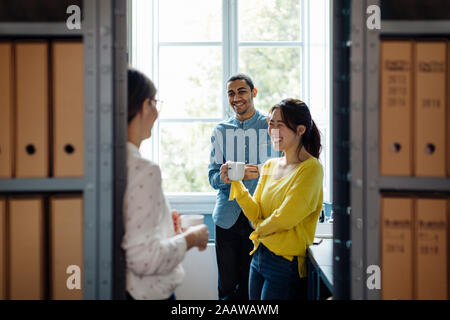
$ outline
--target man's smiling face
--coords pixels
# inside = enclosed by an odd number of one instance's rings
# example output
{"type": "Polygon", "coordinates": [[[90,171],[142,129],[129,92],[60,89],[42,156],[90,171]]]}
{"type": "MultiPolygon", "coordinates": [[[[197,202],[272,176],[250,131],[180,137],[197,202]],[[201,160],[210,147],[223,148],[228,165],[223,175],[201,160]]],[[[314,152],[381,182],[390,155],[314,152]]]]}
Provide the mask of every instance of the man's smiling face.
{"type": "Polygon", "coordinates": [[[254,109],[253,99],[256,95],[256,90],[251,91],[249,86],[246,81],[242,79],[238,79],[227,83],[227,92],[230,105],[236,114],[238,116],[245,117],[245,115],[252,113],[254,109]]]}

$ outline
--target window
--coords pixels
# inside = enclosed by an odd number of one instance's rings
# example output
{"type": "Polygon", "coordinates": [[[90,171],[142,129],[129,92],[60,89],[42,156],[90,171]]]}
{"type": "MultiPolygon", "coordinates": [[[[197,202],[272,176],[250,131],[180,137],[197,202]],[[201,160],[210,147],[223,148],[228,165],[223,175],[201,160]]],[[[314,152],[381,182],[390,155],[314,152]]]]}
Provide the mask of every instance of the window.
{"type": "Polygon", "coordinates": [[[154,81],[158,89],[158,99],[163,100],[164,105],[150,138],[141,145],[141,151],[145,157],[159,163],[162,169],[164,190],[175,203],[194,198],[213,204],[215,191],[209,185],[207,171],[210,148],[210,135],[215,124],[232,115],[226,95],[226,79],[237,71],[251,75],[259,94],[255,100],[256,108],[265,112],[274,104],[287,97],[298,97],[307,103],[322,134],[323,151],[320,159],[325,169],[324,188],[324,201],[331,202],[330,115],[330,95],[329,0],[152,0],[132,0],[131,26],[131,64],[145,73],[154,81]]]}

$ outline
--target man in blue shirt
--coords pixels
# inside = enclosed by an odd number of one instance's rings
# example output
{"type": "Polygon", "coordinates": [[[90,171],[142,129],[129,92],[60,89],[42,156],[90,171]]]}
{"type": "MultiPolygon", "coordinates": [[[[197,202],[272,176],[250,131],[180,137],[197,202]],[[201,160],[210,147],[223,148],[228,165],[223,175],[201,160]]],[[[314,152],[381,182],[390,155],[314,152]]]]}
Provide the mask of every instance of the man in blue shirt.
{"type": "Polygon", "coordinates": [[[223,174],[220,170],[221,166],[227,161],[245,162],[246,166],[243,182],[249,191],[253,195],[257,185],[259,177],[257,164],[264,163],[274,152],[271,146],[267,130],[266,116],[255,109],[253,100],[257,94],[257,90],[254,86],[251,78],[243,74],[238,74],[231,77],[227,82],[227,93],[230,106],[234,110],[235,116],[221,122],[215,126],[211,138],[211,154],[208,174],[210,185],[218,191],[215,207],[213,213],[213,219],[216,226],[215,235],[216,252],[219,280],[218,288],[219,292],[219,299],[228,300],[248,300],[248,278],[251,259],[250,251],[254,248],[249,236],[253,230],[248,220],[243,213],[236,200],[228,201],[231,184],[223,182],[223,174]]]}

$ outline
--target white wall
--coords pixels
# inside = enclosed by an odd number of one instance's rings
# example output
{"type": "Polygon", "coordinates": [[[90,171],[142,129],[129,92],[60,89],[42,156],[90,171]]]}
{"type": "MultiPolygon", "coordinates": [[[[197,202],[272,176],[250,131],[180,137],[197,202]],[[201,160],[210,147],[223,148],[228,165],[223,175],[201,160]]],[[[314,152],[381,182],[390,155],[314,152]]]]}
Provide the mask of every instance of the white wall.
{"type": "Polygon", "coordinates": [[[218,275],[215,248],[215,243],[210,243],[205,251],[199,251],[196,247],[187,252],[183,264],[185,275],[184,282],[176,289],[175,293],[177,300],[218,300],[218,275]]]}

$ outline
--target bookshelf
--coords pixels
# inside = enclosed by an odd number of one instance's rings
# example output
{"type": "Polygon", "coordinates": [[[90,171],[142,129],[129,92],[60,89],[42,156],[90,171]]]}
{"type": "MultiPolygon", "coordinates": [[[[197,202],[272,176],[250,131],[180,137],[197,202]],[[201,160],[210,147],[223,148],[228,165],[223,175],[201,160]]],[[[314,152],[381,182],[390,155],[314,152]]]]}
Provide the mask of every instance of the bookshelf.
{"type": "Polygon", "coordinates": [[[52,37],[56,36],[67,37],[83,37],[83,30],[73,29],[75,30],[69,30],[64,22],[0,22],[0,36],[5,36],[9,37],[16,36],[24,36],[29,37],[33,36],[42,37],[52,37]]]}
{"type": "Polygon", "coordinates": [[[83,178],[22,178],[20,179],[0,179],[0,193],[4,194],[7,193],[16,193],[21,192],[25,193],[30,192],[82,192],[88,185],[83,178]]]}
{"type": "Polygon", "coordinates": [[[418,20],[414,21],[394,20],[382,20],[381,29],[380,35],[387,35],[404,36],[411,35],[415,36],[426,35],[446,35],[450,34],[450,21],[446,20],[418,20]]]}
{"type": "Polygon", "coordinates": [[[126,41],[126,1],[105,0],[97,1],[83,0],[81,30],[69,30],[64,22],[0,22],[0,39],[19,39],[78,38],[83,40],[84,50],[84,178],[26,178],[0,179],[0,195],[28,194],[83,193],[83,254],[84,258],[83,275],[83,298],[88,300],[122,298],[125,291],[125,260],[120,248],[120,242],[123,234],[122,217],[122,198],[126,183],[126,72],[127,68],[126,41]]]}
{"type": "Polygon", "coordinates": [[[367,268],[372,265],[380,266],[380,212],[381,192],[416,194],[422,193],[433,194],[450,194],[450,177],[435,178],[380,176],[379,171],[379,111],[380,107],[379,94],[379,65],[380,39],[384,37],[393,38],[405,38],[438,36],[439,37],[450,35],[450,21],[446,20],[397,20],[381,20],[381,30],[369,30],[366,26],[367,13],[366,8],[371,5],[381,5],[379,0],[354,0],[351,5],[350,32],[351,44],[350,59],[350,148],[349,152],[350,164],[350,198],[351,210],[350,227],[351,249],[350,261],[351,277],[349,284],[352,299],[359,300],[381,300],[381,289],[369,289],[366,283],[368,277],[367,268]]]}
{"type": "Polygon", "coordinates": [[[377,183],[378,187],[381,191],[393,191],[400,192],[404,191],[407,192],[411,191],[424,192],[435,192],[444,193],[450,191],[450,179],[446,178],[407,177],[396,177],[380,176],[377,183]]]}

